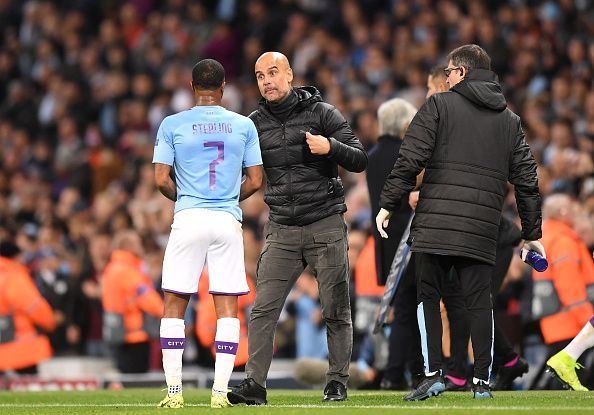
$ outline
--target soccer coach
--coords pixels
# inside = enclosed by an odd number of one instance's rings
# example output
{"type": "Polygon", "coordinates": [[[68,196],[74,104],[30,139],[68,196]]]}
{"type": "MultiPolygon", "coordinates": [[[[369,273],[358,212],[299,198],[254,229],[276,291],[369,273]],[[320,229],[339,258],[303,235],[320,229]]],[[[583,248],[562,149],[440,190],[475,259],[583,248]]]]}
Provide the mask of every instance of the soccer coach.
{"type": "Polygon", "coordinates": [[[249,321],[248,345],[249,357],[246,366],[246,378],[227,395],[231,403],[266,404],[265,384],[273,353],[275,328],[286,297],[307,264],[318,281],[322,314],[327,327],[329,367],[324,395],[324,401],[341,401],[347,398],[346,385],[353,341],[348,282],[347,235],[343,214],[346,210],[343,187],[338,174],[338,166],[354,172],[361,172],[366,168],[368,160],[365,150],[340,112],[330,104],[324,102],[316,88],[310,86],[292,87],[293,74],[287,58],[279,52],[266,52],[255,63],[255,74],[262,97],[259,108],[250,115],[258,131],[266,180],[264,198],[270,209],[269,221],[264,230],[265,242],[257,268],[256,297],[249,321]]]}
{"type": "Polygon", "coordinates": [[[499,223],[508,181],[513,184],[526,247],[544,255],[544,249],[538,240],[541,236],[541,206],[535,161],[525,140],[519,117],[508,108],[496,76],[490,69],[490,56],[478,45],[464,45],[452,51],[448,57],[448,66],[445,71],[451,91],[433,95],[418,112],[408,129],[397,160],[384,186],[380,199],[380,212],[375,219],[378,230],[385,237],[384,226],[403,196],[414,188],[417,174],[425,167],[425,173],[409,241],[416,256],[418,319],[425,362],[425,379],[404,399],[419,400],[440,394],[445,388],[442,376],[441,348],[442,330],[439,303],[441,295],[441,283],[452,266],[457,270],[471,321],[471,335],[475,360],[473,390],[475,398],[492,397],[488,383],[492,361],[493,321],[490,291],[492,269],[495,259],[499,223]]]}

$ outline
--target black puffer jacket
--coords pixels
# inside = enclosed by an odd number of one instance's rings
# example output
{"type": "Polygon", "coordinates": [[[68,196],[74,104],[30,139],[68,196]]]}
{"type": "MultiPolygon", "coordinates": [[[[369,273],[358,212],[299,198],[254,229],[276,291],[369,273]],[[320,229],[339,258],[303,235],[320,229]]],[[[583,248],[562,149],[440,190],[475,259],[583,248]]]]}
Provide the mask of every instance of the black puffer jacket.
{"type": "Polygon", "coordinates": [[[294,88],[300,100],[283,124],[269,110],[263,99],[258,109],[250,115],[258,131],[262,156],[266,177],[265,200],[270,209],[270,220],[283,225],[306,225],[334,214],[345,212],[344,191],[338,172],[338,164],[349,171],[362,172],[367,165],[367,155],[358,139],[354,135],[346,120],[332,105],[323,102],[316,88],[309,86],[294,88]],[[311,153],[306,142],[304,131],[322,135],[330,140],[330,153],[326,156],[318,156],[311,153]]]}
{"type": "Polygon", "coordinates": [[[418,205],[411,230],[412,251],[473,258],[494,264],[498,232],[507,180],[515,186],[516,201],[522,224],[522,237],[530,241],[541,238],[541,199],[539,193],[535,161],[525,140],[519,117],[508,109],[495,73],[485,70],[471,70],[465,79],[447,92],[433,95],[418,112],[408,129],[397,160],[382,192],[380,206],[388,210],[394,210],[400,202],[401,197],[413,189],[417,174],[426,166],[418,205]]]}

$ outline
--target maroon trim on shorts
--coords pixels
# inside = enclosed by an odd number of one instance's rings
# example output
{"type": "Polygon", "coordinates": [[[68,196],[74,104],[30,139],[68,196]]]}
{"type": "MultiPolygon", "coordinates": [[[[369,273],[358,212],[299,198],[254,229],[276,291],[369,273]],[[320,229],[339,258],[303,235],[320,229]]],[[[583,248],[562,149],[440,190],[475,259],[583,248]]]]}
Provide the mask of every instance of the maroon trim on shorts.
{"type": "Polygon", "coordinates": [[[241,296],[246,295],[250,293],[250,291],[245,292],[233,293],[226,293],[213,291],[209,291],[209,294],[215,295],[234,296],[241,296]]]}
{"type": "Polygon", "coordinates": [[[162,288],[162,291],[171,293],[175,294],[184,295],[192,295],[197,293],[191,293],[181,292],[169,289],[162,288]]]}

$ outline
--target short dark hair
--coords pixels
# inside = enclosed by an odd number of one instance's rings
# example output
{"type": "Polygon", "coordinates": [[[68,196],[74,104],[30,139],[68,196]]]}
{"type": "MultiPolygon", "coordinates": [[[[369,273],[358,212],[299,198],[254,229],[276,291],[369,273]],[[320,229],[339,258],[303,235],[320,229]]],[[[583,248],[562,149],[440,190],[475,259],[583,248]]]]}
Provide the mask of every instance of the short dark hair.
{"type": "Polygon", "coordinates": [[[435,65],[430,69],[429,74],[433,79],[440,78],[441,78],[445,81],[446,76],[444,70],[446,69],[446,65],[435,65]]]}
{"type": "Polygon", "coordinates": [[[208,90],[213,91],[221,87],[225,79],[225,71],[223,66],[217,61],[213,59],[203,59],[194,66],[192,70],[192,84],[194,89],[208,90]]]}
{"type": "Polygon", "coordinates": [[[468,44],[459,47],[450,52],[448,56],[448,62],[451,61],[456,66],[462,66],[468,69],[484,69],[491,70],[491,59],[484,49],[475,44],[468,44]]]}
{"type": "Polygon", "coordinates": [[[0,256],[7,258],[12,259],[19,255],[21,251],[19,247],[11,241],[1,241],[0,244],[0,256]]]}

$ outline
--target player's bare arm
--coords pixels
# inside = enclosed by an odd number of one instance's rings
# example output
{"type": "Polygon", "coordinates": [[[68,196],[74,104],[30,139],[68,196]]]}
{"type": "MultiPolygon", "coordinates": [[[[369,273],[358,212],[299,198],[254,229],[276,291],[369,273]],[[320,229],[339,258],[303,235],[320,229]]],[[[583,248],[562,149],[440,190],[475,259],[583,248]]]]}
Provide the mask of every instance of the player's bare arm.
{"type": "Polygon", "coordinates": [[[241,185],[240,191],[240,195],[239,200],[242,201],[248,198],[254,193],[262,186],[263,176],[263,170],[262,165],[257,165],[255,166],[247,167],[245,170],[246,179],[241,185]]]}
{"type": "Polygon", "coordinates": [[[159,163],[155,163],[155,181],[157,186],[159,190],[164,196],[173,201],[176,201],[177,197],[177,193],[175,184],[170,176],[171,170],[171,166],[164,164],[159,163]]]}

